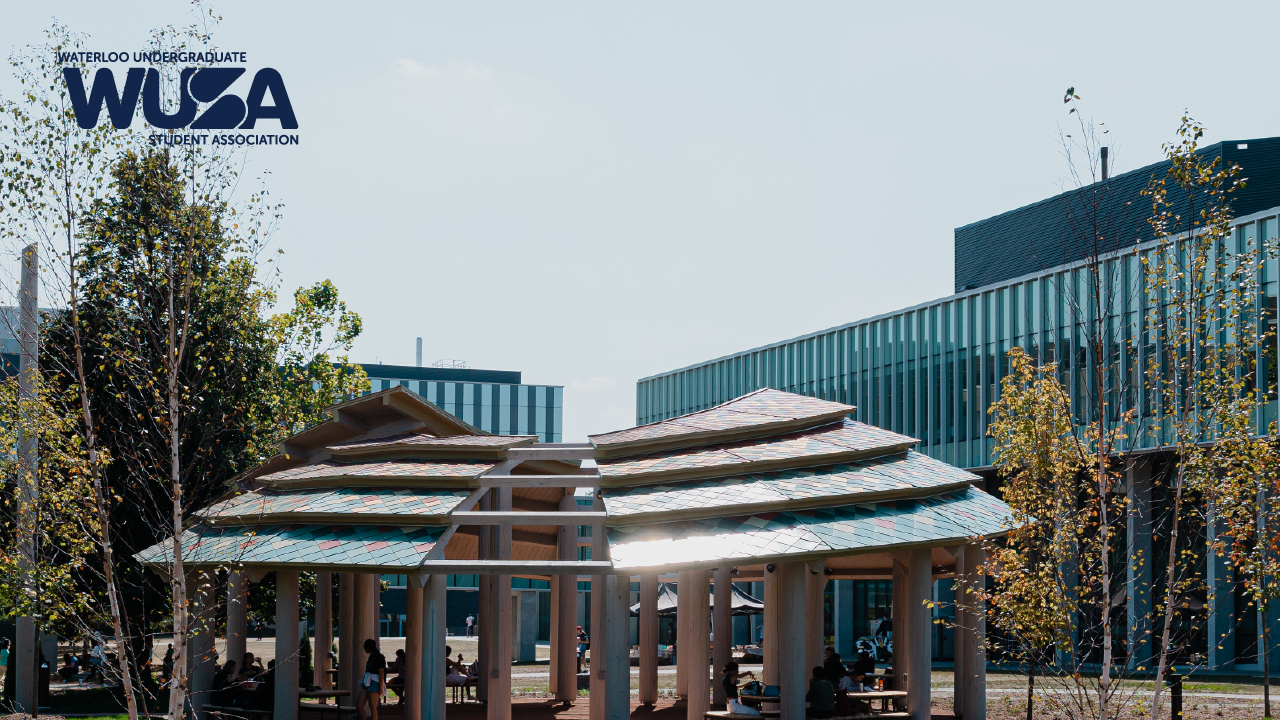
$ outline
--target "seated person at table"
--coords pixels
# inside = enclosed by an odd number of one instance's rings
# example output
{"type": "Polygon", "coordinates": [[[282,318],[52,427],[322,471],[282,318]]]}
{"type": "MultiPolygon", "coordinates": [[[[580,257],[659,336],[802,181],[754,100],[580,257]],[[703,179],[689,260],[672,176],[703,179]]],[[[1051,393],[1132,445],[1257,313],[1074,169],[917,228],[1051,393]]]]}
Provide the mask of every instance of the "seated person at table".
{"type": "Polygon", "coordinates": [[[397,650],[395,660],[388,666],[387,673],[395,673],[396,677],[387,680],[387,688],[395,689],[398,697],[398,704],[403,705],[405,692],[406,672],[406,656],[404,650],[397,650]]]}
{"type": "Polygon", "coordinates": [[[63,682],[68,683],[74,680],[79,671],[79,665],[78,660],[69,653],[64,655],[63,659],[64,663],[57,671],[63,682]]]}
{"type": "Polygon", "coordinates": [[[813,668],[811,681],[805,698],[809,705],[806,715],[807,718],[830,718],[834,716],[835,706],[835,688],[827,678],[825,668],[818,666],[813,668]]]}
{"type": "Polygon", "coordinates": [[[243,657],[243,661],[240,667],[240,680],[244,681],[256,678],[264,672],[259,658],[255,658],[254,654],[250,652],[246,652],[243,657]]]}
{"type": "Polygon", "coordinates": [[[452,650],[450,646],[446,646],[445,668],[446,676],[446,686],[459,686],[464,687],[466,699],[472,699],[470,688],[467,682],[471,678],[463,661],[463,655],[459,652],[457,661],[452,660],[449,656],[452,650]]]}
{"type": "Polygon", "coordinates": [[[840,680],[837,689],[852,692],[863,692],[871,689],[864,686],[865,675],[857,671],[850,669],[840,680]]]}
{"type": "Polygon", "coordinates": [[[721,682],[726,695],[726,710],[732,713],[747,715],[761,715],[757,709],[743,704],[739,701],[738,683],[741,678],[748,676],[755,677],[752,671],[740,672],[738,663],[730,661],[723,666],[721,682]]]}
{"type": "Polygon", "coordinates": [[[833,685],[839,681],[841,677],[845,675],[846,669],[839,654],[835,651],[834,647],[826,647],[824,653],[824,660],[823,665],[825,676],[833,685]]]}
{"type": "Polygon", "coordinates": [[[269,710],[274,711],[275,697],[275,668],[276,662],[273,658],[268,663],[266,671],[257,676],[257,689],[249,693],[250,697],[247,704],[247,708],[258,710],[269,710]]]}
{"type": "Polygon", "coordinates": [[[875,673],[876,666],[874,658],[865,651],[860,651],[858,657],[853,666],[854,671],[858,672],[864,675],[871,675],[875,673]]]}
{"type": "Polygon", "coordinates": [[[235,660],[228,660],[215,674],[212,681],[211,691],[211,703],[217,705],[226,705],[225,699],[226,691],[233,681],[235,676],[236,664],[235,660]]]}

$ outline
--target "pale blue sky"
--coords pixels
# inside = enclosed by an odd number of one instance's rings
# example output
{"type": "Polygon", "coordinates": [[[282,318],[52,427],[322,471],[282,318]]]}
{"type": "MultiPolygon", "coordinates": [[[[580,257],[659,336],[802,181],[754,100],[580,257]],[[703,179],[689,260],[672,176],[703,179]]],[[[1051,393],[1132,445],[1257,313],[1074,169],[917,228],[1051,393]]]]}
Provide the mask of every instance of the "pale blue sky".
{"type": "MultiPolygon", "coordinates": [[[[566,441],[634,423],[634,381],[639,377],[947,295],[952,289],[952,229],[1056,193],[1067,172],[1057,144],[1064,88],[1075,85],[1086,113],[1108,124],[1116,140],[1118,172],[1156,161],[1185,108],[1209,126],[1209,141],[1279,135],[1272,35],[1280,14],[1275,3],[629,3],[282,3],[219,2],[219,47],[249,52],[249,68],[273,66],[283,74],[300,123],[301,146],[258,150],[254,162],[272,171],[272,193],[288,204],[280,233],[285,290],[329,277],[366,321],[355,359],[412,365],[415,336],[424,336],[425,358],[465,358],[473,367],[522,370],[527,382],[564,385],[566,441]]],[[[185,2],[43,2],[6,5],[0,51],[37,41],[53,17],[94,36],[103,50],[140,48],[152,27],[189,21],[185,2]]]]}

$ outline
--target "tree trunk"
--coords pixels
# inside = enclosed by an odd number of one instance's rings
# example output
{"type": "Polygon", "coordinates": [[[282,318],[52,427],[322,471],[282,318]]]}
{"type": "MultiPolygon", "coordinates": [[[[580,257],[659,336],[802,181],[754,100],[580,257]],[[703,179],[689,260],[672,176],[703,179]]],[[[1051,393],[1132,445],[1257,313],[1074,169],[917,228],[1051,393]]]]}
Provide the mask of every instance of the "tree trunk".
{"type": "Polygon", "coordinates": [[[183,523],[183,491],[180,472],[178,369],[181,355],[177,341],[172,262],[172,256],[170,262],[168,297],[169,312],[168,319],[169,330],[166,356],[170,459],[170,482],[173,505],[172,509],[173,557],[171,580],[175,651],[174,664],[174,680],[170,695],[169,714],[171,720],[178,720],[183,716],[189,679],[186,670],[186,657],[189,618],[182,545],[183,523]]]}
{"type": "MultiPolygon", "coordinates": [[[[130,653],[124,650],[127,640],[117,581],[114,571],[114,560],[109,509],[103,482],[93,414],[88,391],[78,310],[78,294],[76,285],[73,225],[68,221],[67,228],[70,305],[76,376],[85,431],[85,441],[94,495],[95,508],[99,523],[98,545],[102,556],[104,580],[108,597],[114,633],[120,644],[117,660],[129,720],[139,720],[137,695],[134,691],[130,665],[130,653]]],[[[73,216],[70,204],[70,182],[65,187],[68,218],[73,216]]]]}
{"type": "Polygon", "coordinates": [[[1026,720],[1033,720],[1035,672],[1036,664],[1032,660],[1029,664],[1029,671],[1027,689],[1027,705],[1026,720]]]}
{"type": "Polygon", "coordinates": [[[1262,638],[1260,650],[1262,657],[1264,680],[1264,718],[1272,718],[1269,689],[1270,668],[1269,657],[1269,627],[1267,606],[1263,604],[1261,615],[1262,630],[1261,637],[1262,638]]]}

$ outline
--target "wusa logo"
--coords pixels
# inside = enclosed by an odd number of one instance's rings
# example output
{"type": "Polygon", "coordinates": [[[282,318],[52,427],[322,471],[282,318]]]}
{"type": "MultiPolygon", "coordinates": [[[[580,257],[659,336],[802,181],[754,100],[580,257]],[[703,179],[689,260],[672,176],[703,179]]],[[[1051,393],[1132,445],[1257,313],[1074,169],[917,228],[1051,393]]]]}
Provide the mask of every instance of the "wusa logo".
{"type": "MultiPolygon", "coordinates": [[[[115,75],[109,67],[96,70],[90,90],[86,93],[84,74],[77,68],[64,67],[63,73],[69,97],[78,125],[84,129],[96,128],[104,108],[115,129],[128,129],[136,115],[139,96],[142,101],[142,116],[148,125],[161,130],[254,130],[260,120],[277,120],[282,130],[296,130],[299,126],[282,77],[274,68],[258,69],[243,98],[227,91],[247,72],[243,67],[184,68],[179,77],[180,101],[175,112],[166,112],[161,103],[160,73],[157,69],[134,67],[127,70],[122,88],[117,85],[115,75]],[[208,105],[201,113],[199,103],[208,105]],[[271,104],[266,104],[269,91],[271,104]]],[[[237,145],[298,144],[298,135],[261,135],[240,133],[222,134],[185,135],[151,135],[151,144],[232,144],[237,145]]]]}

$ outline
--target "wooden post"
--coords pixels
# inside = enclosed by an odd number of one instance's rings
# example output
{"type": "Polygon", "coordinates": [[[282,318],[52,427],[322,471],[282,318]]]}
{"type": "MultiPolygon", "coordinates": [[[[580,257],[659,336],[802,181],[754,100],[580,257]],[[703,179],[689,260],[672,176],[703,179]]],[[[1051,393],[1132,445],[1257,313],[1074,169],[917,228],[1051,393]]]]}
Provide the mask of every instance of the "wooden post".
{"type": "Polygon", "coordinates": [[[827,581],[824,560],[809,562],[806,575],[806,629],[805,633],[806,645],[806,663],[809,668],[818,665],[822,665],[825,659],[824,652],[826,646],[824,633],[825,617],[825,589],[827,581]]]}
{"type": "MultiPolygon", "coordinates": [[[[360,658],[364,659],[363,648],[364,639],[372,639],[380,645],[380,575],[376,573],[365,573],[360,575],[360,582],[359,587],[365,594],[362,604],[363,612],[362,616],[359,643],[357,650],[360,658]]],[[[363,661],[359,664],[363,666],[363,661]]]]}
{"type": "Polygon", "coordinates": [[[416,687],[419,691],[421,714],[422,720],[441,720],[445,719],[446,689],[445,651],[446,639],[447,575],[435,574],[427,578],[420,611],[420,622],[421,645],[419,663],[421,669],[416,687]]]}
{"type": "MultiPolygon", "coordinates": [[[[487,713],[488,720],[511,720],[511,691],[512,633],[512,599],[510,575],[496,575],[494,581],[494,613],[496,617],[495,632],[491,634],[489,647],[490,661],[487,713]]],[[[509,524],[492,528],[496,536],[495,549],[498,560],[506,560],[512,558],[512,528],[509,524]]],[[[511,511],[512,488],[499,488],[490,492],[496,496],[496,511],[511,511]]]]}
{"type": "Polygon", "coordinates": [[[189,703],[198,716],[202,718],[201,707],[209,701],[213,677],[215,673],[213,611],[216,577],[212,572],[203,570],[189,570],[187,595],[189,599],[188,670],[189,703]]]}
{"type": "Polygon", "coordinates": [[[295,570],[276,570],[276,629],[275,652],[276,657],[275,676],[275,699],[273,720],[296,720],[298,715],[299,693],[299,667],[298,660],[300,644],[299,632],[299,573],[295,570]]]}
{"type": "Polygon", "coordinates": [[[688,608],[690,621],[687,636],[689,644],[681,649],[680,662],[687,666],[686,678],[687,686],[687,720],[703,720],[704,715],[710,708],[710,683],[708,665],[710,653],[710,603],[709,572],[703,569],[680,574],[688,576],[689,587],[687,591],[689,595],[688,608]]]}
{"type": "Polygon", "coordinates": [[[237,663],[236,673],[243,671],[244,656],[246,652],[247,638],[246,575],[243,570],[232,569],[228,572],[227,593],[226,644],[227,651],[225,660],[233,660],[237,663]]]}
{"type": "Polygon", "coordinates": [[[686,662],[686,653],[691,651],[691,640],[690,631],[694,623],[693,612],[690,605],[694,592],[692,587],[693,581],[689,571],[679,571],[677,578],[677,613],[676,644],[676,696],[688,698],[688,676],[691,663],[686,662]]]}
{"type": "MultiPolygon", "coordinates": [[[[929,720],[931,713],[931,611],[924,603],[930,599],[932,592],[932,558],[931,549],[913,549],[908,553],[906,610],[904,619],[909,627],[904,656],[907,698],[906,705],[914,720],[929,720]]],[[[895,620],[895,634],[900,624],[895,620]]],[[[899,647],[895,641],[895,650],[899,647]]]]}
{"type": "Polygon", "coordinates": [[[630,716],[630,674],[629,659],[630,617],[629,613],[630,581],[629,576],[609,575],[606,580],[608,595],[606,599],[606,656],[608,665],[605,686],[606,699],[604,716],[606,720],[627,720],[630,716]]]}
{"type": "Polygon", "coordinates": [[[658,692],[658,660],[659,620],[657,612],[657,604],[659,583],[657,574],[641,576],[640,587],[639,633],[639,702],[650,706],[656,703],[658,692]]]}
{"type": "Polygon", "coordinates": [[[763,582],[764,621],[761,641],[763,654],[762,682],[767,685],[779,685],[778,623],[779,619],[779,593],[777,570],[778,565],[774,564],[774,570],[770,571],[766,565],[763,582]]]}
{"type": "Polygon", "coordinates": [[[410,581],[406,588],[405,660],[406,664],[405,681],[403,691],[406,696],[404,702],[404,720],[421,720],[422,695],[419,689],[421,685],[423,632],[422,631],[424,596],[423,589],[418,582],[410,581]]]}
{"type": "MultiPolygon", "coordinates": [[[[553,580],[553,590],[556,595],[553,599],[552,660],[553,675],[551,685],[554,690],[556,700],[563,703],[573,703],[577,695],[576,659],[577,577],[573,575],[556,575],[553,580]]],[[[577,525],[559,526],[557,542],[557,558],[562,561],[577,561],[577,525]]],[[[573,489],[567,489],[559,505],[560,512],[574,512],[578,508],[573,489]]]]}
{"type": "Polygon", "coordinates": [[[778,677],[781,698],[779,704],[780,720],[801,720],[805,717],[808,680],[812,666],[806,662],[806,582],[807,568],[804,562],[777,563],[775,571],[778,603],[777,630],[773,644],[777,647],[778,677]]]}
{"type": "MultiPolygon", "coordinates": [[[[732,574],[729,565],[714,570],[714,619],[712,625],[714,638],[711,677],[718,677],[724,665],[732,660],[733,631],[732,622],[732,574]]],[[[722,683],[715,681],[712,685],[713,693],[713,704],[717,709],[725,707],[727,699],[722,683]]]]}
{"type": "MultiPolygon", "coordinates": [[[[478,581],[478,648],[477,652],[480,671],[477,683],[477,696],[488,703],[491,658],[490,653],[491,640],[496,624],[496,616],[494,612],[494,583],[496,578],[492,575],[480,575],[478,581]]],[[[479,532],[478,549],[478,559],[491,560],[495,558],[493,546],[494,542],[493,527],[482,527],[479,532]]],[[[478,503],[480,511],[492,511],[494,491],[490,490],[481,497],[478,503]]]]}
{"type": "MultiPolygon", "coordinates": [[[[955,686],[963,702],[955,706],[966,720],[985,720],[986,712],[985,691],[986,672],[985,639],[985,606],[978,595],[972,592],[964,599],[968,606],[966,617],[963,676],[957,676],[955,686]]],[[[962,551],[965,585],[978,591],[983,587],[984,577],[980,572],[986,562],[985,550],[981,544],[971,542],[962,551]]],[[[957,661],[959,657],[959,643],[957,643],[957,661]]]]}
{"type": "Polygon", "coordinates": [[[953,709],[956,716],[961,716],[966,703],[966,686],[964,680],[967,673],[967,661],[971,651],[971,627],[972,619],[968,605],[972,597],[967,591],[968,586],[964,547],[952,552],[956,560],[953,586],[954,598],[953,631],[954,644],[953,649],[953,709]]]}
{"type": "Polygon", "coordinates": [[[367,657],[363,649],[364,640],[368,639],[366,618],[369,595],[366,588],[369,575],[365,573],[352,573],[343,577],[351,577],[353,598],[352,607],[351,646],[350,663],[344,653],[343,663],[347,663],[343,672],[352,691],[351,697],[353,704],[358,702],[360,691],[360,681],[362,677],[367,657]]]}
{"type": "Polygon", "coordinates": [[[909,653],[910,617],[908,613],[908,574],[905,554],[897,553],[893,555],[892,578],[891,618],[893,622],[892,641],[895,652],[893,660],[894,680],[894,690],[903,690],[906,686],[906,666],[904,658],[909,653]]]}
{"type": "MultiPolygon", "coordinates": [[[[10,328],[18,331],[20,348],[18,387],[20,399],[28,401],[35,399],[38,373],[38,247],[34,243],[23,249],[19,304],[19,328],[10,328]]],[[[21,585],[30,597],[36,594],[32,569],[37,565],[35,537],[38,518],[33,514],[37,504],[37,439],[27,435],[20,426],[18,444],[19,469],[18,538],[18,567],[22,576],[21,585]]],[[[16,617],[14,654],[15,676],[15,710],[35,716],[38,704],[37,690],[38,656],[37,635],[33,616],[16,617]]]]}
{"type": "Polygon", "coordinates": [[[357,611],[355,605],[355,575],[351,573],[342,573],[339,577],[339,660],[338,689],[350,692],[349,700],[354,706],[357,675],[355,673],[357,665],[355,649],[355,617],[357,611]]]}
{"type": "MultiPolygon", "coordinates": [[[[333,643],[332,608],[332,574],[327,572],[317,572],[316,580],[315,622],[313,660],[314,673],[313,684],[324,690],[332,690],[333,680],[329,672],[331,666],[330,655],[333,643]]],[[[232,658],[239,661],[233,653],[232,658]]],[[[230,647],[230,638],[227,645],[230,647]]]]}
{"type": "MultiPolygon", "coordinates": [[[[605,685],[607,670],[605,642],[607,630],[606,615],[607,601],[607,575],[593,575],[591,583],[590,614],[590,636],[589,720],[604,720],[606,716],[605,685]]],[[[607,558],[607,544],[602,527],[597,526],[592,529],[592,560],[607,558]]],[[[603,501],[598,496],[593,502],[593,509],[599,510],[603,508],[603,501]]]]}

